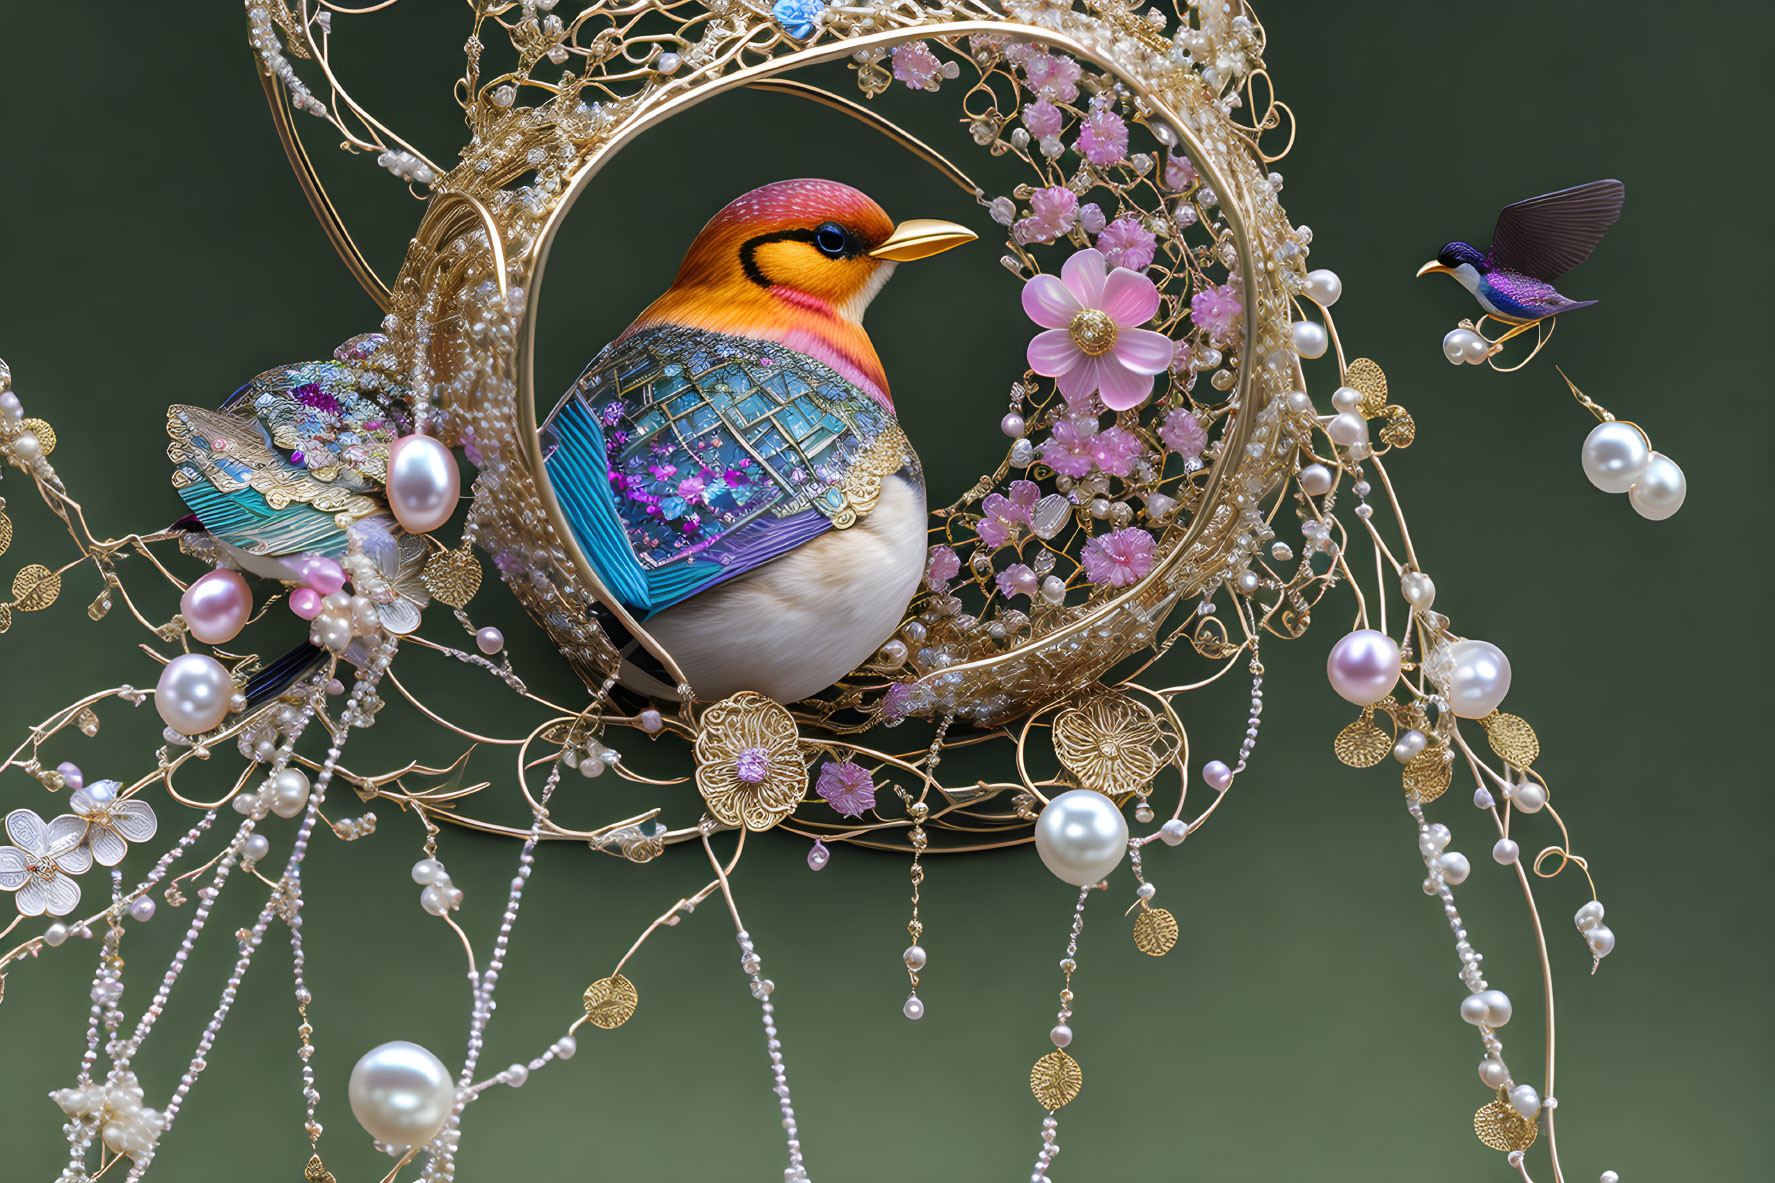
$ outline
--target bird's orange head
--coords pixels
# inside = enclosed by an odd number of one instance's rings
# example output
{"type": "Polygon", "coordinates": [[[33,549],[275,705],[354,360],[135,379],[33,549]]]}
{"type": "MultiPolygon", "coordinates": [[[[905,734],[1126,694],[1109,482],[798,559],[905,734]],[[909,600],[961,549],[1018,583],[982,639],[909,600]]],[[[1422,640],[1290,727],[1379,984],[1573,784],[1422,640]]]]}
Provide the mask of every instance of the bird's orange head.
{"type": "Polygon", "coordinates": [[[716,214],[693,242],[670,289],[644,312],[628,332],[660,324],[674,324],[777,342],[824,362],[892,408],[881,363],[861,323],[866,308],[900,261],[926,257],[975,238],[972,232],[950,223],[916,219],[897,226],[877,203],[854,188],[826,180],[802,179],[774,183],[744,194],[716,214]]]}

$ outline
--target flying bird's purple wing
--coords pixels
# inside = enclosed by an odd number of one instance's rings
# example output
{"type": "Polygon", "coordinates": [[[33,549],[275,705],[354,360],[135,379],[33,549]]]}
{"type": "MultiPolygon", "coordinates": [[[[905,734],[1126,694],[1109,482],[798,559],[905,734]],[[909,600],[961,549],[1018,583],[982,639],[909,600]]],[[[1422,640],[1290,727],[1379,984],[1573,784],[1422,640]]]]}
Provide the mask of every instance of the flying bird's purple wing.
{"type": "Polygon", "coordinates": [[[1606,179],[1521,201],[1505,208],[1498,217],[1491,246],[1492,265],[1550,282],[1586,261],[1609,227],[1618,220],[1624,201],[1624,186],[1619,180],[1606,179]]]}

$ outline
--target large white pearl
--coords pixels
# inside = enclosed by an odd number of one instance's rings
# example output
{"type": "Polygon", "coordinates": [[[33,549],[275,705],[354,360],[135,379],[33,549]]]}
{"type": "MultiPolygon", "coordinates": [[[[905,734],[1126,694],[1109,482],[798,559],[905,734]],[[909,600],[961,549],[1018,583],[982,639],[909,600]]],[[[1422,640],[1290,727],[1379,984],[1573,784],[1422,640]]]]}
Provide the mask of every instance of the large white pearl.
{"type": "Polygon", "coordinates": [[[1451,644],[1448,651],[1451,667],[1448,681],[1447,695],[1452,713],[1461,718],[1481,719],[1495,711],[1506,696],[1511,682],[1511,668],[1507,657],[1496,645],[1480,640],[1462,640],[1451,644]]]}
{"type": "Polygon", "coordinates": [[[1510,1103],[1524,1119],[1531,1119],[1539,1112],[1541,1105],[1539,1096],[1533,1085],[1519,1084],[1509,1094],[1510,1103]]]}
{"type": "Polygon", "coordinates": [[[1397,644],[1385,634],[1373,629],[1361,629],[1347,634],[1334,645],[1327,659],[1327,676],[1333,688],[1341,697],[1358,706],[1371,706],[1389,695],[1401,676],[1401,653],[1397,644]]]}
{"type": "Polygon", "coordinates": [[[1442,346],[1445,357],[1450,363],[1458,365],[1469,360],[1469,351],[1485,346],[1482,338],[1470,330],[1457,328],[1445,335],[1442,346]]]}
{"type": "Polygon", "coordinates": [[[454,457],[442,443],[428,436],[412,435],[397,439],[390,448],[386,486],[390,507],[401,526],[412,533],[428,533],[444,525],[454,513],[460,497],[460,477],[454,457]]]}
{"type": "Polygon", "coordinates": [[[283,818],[293,818],[302,813],[306,807],[310,793],[310,783],[307,777],[300,769],[287,767],[273,780],[270,807],[272,812],[283,818]]]}
{"type": "Polygon", "coordinates": [[[1646,468],[1652,453],[1645,436],[1637,427],[1618,421],[1599,423],[1586,437],[1581,452],[1581,465],[1586,476],[1595,487],[1607,493],[1618,494],[1627,492],[1646,468]]]}
{"type": "Polygon", "coordinates": [[[1056,796],[1041,812],[1035,826],[1035,843],[1039,856],[1050,871],[1065,882],[1081,887],[1098,883],[1119,865],[1126,851],[1129,834],[1126,820],[1110,798],[1092,789],[1075,789],[1056,796]]]}
{"type": "Polygon", "coordinates": [[[1298,478],[1302,491],[1311,496],[1319,496],[1330,491],[1333,484],[1332,472],[1324,465],[1314,463],[1305,466],[1299,471],[1298,478]]]}
{"type": "Polygon", "coordinates": [[[1327,436],[1335,443],[1347,446],[1367,443],[1369,438],[1368,425],[1361,415],[1348,412],[1343,412],[1334,416],[1326,428],[1327,436]]]}
{"type": "Polygon", "coordinates": [[[1303,358],[1313,359],[1322,356],[1328,348],[1329,338],[1326,329],[1317,322],[1303,320],[1294,322],[1291,327],[1291,340],[1294,351],[1303,358]]]}
{"type": "Polygon", "coordinates": [[[172,660],[163,670],[157,684],[155,696],[156,709],[168,726],[182,735],[197,735],[217,727],[227,715],[230,700],[235,692],[235,683],[225,667],[212,657],[200,654],[186,654],[172,660]]]}
{"type": "Polygon", "coordinates": [[[392,1041],[372,1049],[358,1061],[350,1076],[347,1093],[354,1116],[374,1139],[396,1148],[428,1144],[446,1122],[454,1102],[454,1085],[446,1067],[431,1051],[409,1041],[392,1041]]]}
{"type": "Polygon", "coordinates": [[[1308,273],[1301,293],[1322,307],[1330,307],[1336,303],[1341,296],[1342,290],[1341,279],[1335,272],[1328,269],[1318,269],[1308,273]]]}
{"type": "Polygon", "coordinates": [[[1629,491],[1630,504],[1640,516],[1653,521],[1668,519],[1680,509],[1686,497],[1686,478],[1678,465],[1663,454],[1653,451],[1647,465],[1629,491]]]}

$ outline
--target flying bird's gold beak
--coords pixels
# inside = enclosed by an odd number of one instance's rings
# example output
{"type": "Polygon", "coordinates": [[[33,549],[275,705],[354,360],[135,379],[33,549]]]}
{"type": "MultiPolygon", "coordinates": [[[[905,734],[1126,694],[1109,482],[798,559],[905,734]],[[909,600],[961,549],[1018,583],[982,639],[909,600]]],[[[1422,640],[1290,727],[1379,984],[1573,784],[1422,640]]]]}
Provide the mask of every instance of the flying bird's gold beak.
{"type": "Polygon", "coordinates": [[[1415,276],[1420,278],[1430,274],[1437,273],[1453,274],[1454,269],[1442,264],[1438,261],[1433,260],[1420,267],[1415,276]]]}
{"type": "Polygon", "coordinates": [[[962,226],[946,221],[931,219],[909,219],[898,224],[888,238],[868,253],[870,257],[887,261],[911,261],[926,258],[975,240],[978,235],[962,226]]]}

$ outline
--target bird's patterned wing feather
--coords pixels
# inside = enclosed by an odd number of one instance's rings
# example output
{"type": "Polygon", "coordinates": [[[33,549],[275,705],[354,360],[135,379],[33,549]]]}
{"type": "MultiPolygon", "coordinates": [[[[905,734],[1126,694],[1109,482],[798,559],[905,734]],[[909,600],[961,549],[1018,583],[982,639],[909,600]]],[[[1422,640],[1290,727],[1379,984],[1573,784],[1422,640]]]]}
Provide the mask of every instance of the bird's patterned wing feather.
{"type": "Polygon", "coordinates": [[[330,361],[309,362],[268,371],[241,388],[218,410],[179,405],[169,408],[168,423],[174,487],[208,532],[254,556],[278,557],[310,552],[341,556],[347,546],[346,525],[382,510],[380,495],[389,443],[412,430],[407,393],[391,375],[392,363],[381,355],[385,339],[370,335],[345,343],[330,361]]]}
{"type": "Polygon", "coordinates": [[[1618,220],[1624,203],[1624,185],[1611,178],[1521,201],[1505,208],[1500,214],[1494,230],[1490,253],[1492,265],[1550,282],[1586,261],[1607,230],[1618,220]]]}
{"type": "Polygon", "coordinates": [[[849,527],[873,506],[883,478],[908,464],[911,451],[893,418],[867,395],[816,360],[772,343],[673,326],[642,330],[601,352],[542,428],[549,475],[578,541],[607,588],[631,610],[655,612],[774,559],[829,529],[849,527]]]}

